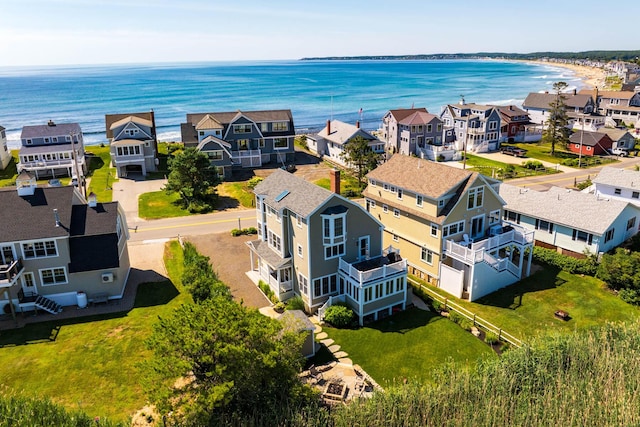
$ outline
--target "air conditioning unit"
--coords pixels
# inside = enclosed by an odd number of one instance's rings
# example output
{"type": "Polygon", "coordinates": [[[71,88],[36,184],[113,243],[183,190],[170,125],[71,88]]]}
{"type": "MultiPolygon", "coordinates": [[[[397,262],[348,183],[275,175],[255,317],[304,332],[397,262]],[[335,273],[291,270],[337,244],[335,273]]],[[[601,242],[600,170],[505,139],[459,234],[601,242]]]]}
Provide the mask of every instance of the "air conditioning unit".
{"type": "Polygon", "coordinates": [[[102,276],[102,283],[109,283],[113,282],[114,278],[114,277],[113,273],[103,273],[102,276]]]}

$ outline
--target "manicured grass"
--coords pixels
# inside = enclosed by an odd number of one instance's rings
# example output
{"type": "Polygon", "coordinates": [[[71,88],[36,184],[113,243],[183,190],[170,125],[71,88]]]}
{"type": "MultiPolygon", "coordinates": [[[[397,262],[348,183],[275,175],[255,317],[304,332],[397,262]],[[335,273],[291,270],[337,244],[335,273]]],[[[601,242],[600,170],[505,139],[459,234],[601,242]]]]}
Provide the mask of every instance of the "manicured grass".
{"type": "Polygon", "coordinates": [[[520,282],[493,293],[472,303],[449,296],[440,289],[430,288],[459,304],[514,336],[524,340],[550,332],[568,332],[578,329],[582,329],[607,322],[614,322],[632,320],[640,318],[640,308],[627,304],[606,288],[603,282],[593,277],[574,275],[547,267],[520,282]],[[554,312],[559,309],[567,311],[571,320],[563,321],[554,318],[554,312]]]}
{"type": "Polygon", "coordinates": [[[164,190],[140,194],[138,201],[138,213],[140,218],[149,219],[155,219],[177,217],[193,215],[187,209],[183,209],[179,204],[180,196],[176,193],[168,195],[164,190]]]}
{"type": "MultiPolygon", "coordinates": [[[[340,182],[340,192],[342,196],[349,197],[361,197],[362,191],[356,178],[350,174],[342,172],[340,182]]],[[[318,180],[314,181],[315,184],[330,191],[330,178],[323,178],[318,180]]]]}
{"type": "Polygon", "coordinates": [[[89,168],[88,175],[91,179],[87,190],[87,194],[92,192],[96,194],[98,201],[104,202],[108,202],[112,201],[112,185],[114,181],[117,181],[115,169],[110,167],[111,162],[109,146],[90,146],[85,150],[94,156],[88,156],[86,161],[89,161],[89,168]]]}
{"type": "Polygon", "coordinates": [[[15,181],[17,177],[17,167],[19,150],[11,150],[12,159],[9,163],[6,168],[0,171],[0,187],[11,186],[15,185],[15,181]]]}
{"type": "Polygon", "coordinates": [[[217,191],[223,203],[227,204],[231,203],[229,199],[233,199],[243,207],[252,208],[254,207],[255,196],[251,189],[247,185],[247,181],[241,181],[237,182],[223,182],[217,187],[217,191]]]}
{"type": "Polygon", "coordinates": [[[545,175],[557,173],[556,169],[551,169],[547,168],[543,170],[537,170],[527,169],[521,165],[530,159],[514,158],[514,163],[505,163],[478,156],[467,154],[467,168],[475,171],[490,177],[503,179],[512,178],[517,178],[525,176],[545,175]],[[504,172],[508,165],[512,165],[514,169],[512,176],[503,176],[504,172]]]}
{"type": "Polygon", "coordinates": [[[404,378],[417,380],[421,382],[432,381],[432,369],[450,360],[467,366],[474,363],[480,357],[497,357],[490,347],[451,321],[434,313],[413,308],[406,311],[359,329],[339,329],[323,326],[323,330],[346,352],[354,363],[358,364],[383,387],[402,382],[404,378]]]}
{"type": "MultiPolygon", "coordinates": [[[[556,164],[561,164],[563,160],[570,159],[578,159],[578,155],[565,149],[559,144],[556,145],[555,150],[555,155],[551,156],[551,144],[545,143],[517,143],[513,144],[509,144],[527,150],[527,157],[556,164]]],[[[598,166],[604,164],[618,163],[618,160],[612,158],[596,156],[592,157],[582,156],[582,167],[589,167],[598,166]]]]}
{"type": "Polygon", "coordinates": [[[134,308],[127,312],[34,324],[15,330],[2,331],[0,335],[0,376],[3,385],[9,389],[20,390],[32,397],[40,396],[47,397],[69,409],[80,409],[92,416],[106,416],[111,419],[122,420],[144,406],[147,402],[146,393],[142,386],[143,374],[138,364],[149,357],[150,353],[145,347],[144,343],[158,317],[167,315],[180,304],[190,299],[189,293],[181,293],[182,287],[178,279],[182,270],[182,253],[178,242],[171,242],[165,249],[165,263],[171,280],[157,283],[141,284],[138,289],[134,308]]]}

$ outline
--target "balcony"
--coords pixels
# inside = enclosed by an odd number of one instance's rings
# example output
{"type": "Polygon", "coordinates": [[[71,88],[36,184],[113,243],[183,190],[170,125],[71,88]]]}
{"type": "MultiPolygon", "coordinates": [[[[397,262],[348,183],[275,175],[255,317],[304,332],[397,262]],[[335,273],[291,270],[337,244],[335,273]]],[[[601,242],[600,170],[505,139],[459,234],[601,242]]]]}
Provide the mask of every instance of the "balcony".
{"type": "MultiPolygon", "coordinates": [[[[21,162],[20,165],[21,169],[34,170],[39,170],[55,168],[70,167],[74,164],[72,159],[63,159],[61,160],[49,160],[43,161],[25,162],[21,162]]],[[[84,159],[78,159],[78,165],[84,165],[84,159]]]]}
{"type": "Polygon", "coordinates": [[[12,286],[22,272],[24,268],[21,259],[17,259],[9,264],[0,264],[0,288],[12,286]]]}
{"type": "Polygon", "coordinates": [[[231,151],[231,160],[233,164],[242,166],[243,167],[258,167],[262,165],[262,153],[260,149],[253,150],[247,150],[231,151]]]}
{"type": "Polygon", "coordinates": [[[383,280],[388,277],[397,275],[406,272],[407,265],[406,260],[402,259],[398,253],[391,248],[387,250],[387,255],[385,255],[351,264],[340,258],[339,269],[362,286],[370,282],[383,280]]]}
{"type": "Polygon", "coordinates": [[[508,245],[517,245],[521,247],[533,244],[534,238],[534,233],[514,224],[505,222],[491,227],[486,236],[473,239],[473,241],[461,241],[455,242],[451,240],[445,240],[444,252],[446,255],[459,260],[467,264],[475,264],[481,262],[487,262],[492,265],[496,262],[500,263],[504,261],[493,257],[489,253],[495,251],[508,245]]]}

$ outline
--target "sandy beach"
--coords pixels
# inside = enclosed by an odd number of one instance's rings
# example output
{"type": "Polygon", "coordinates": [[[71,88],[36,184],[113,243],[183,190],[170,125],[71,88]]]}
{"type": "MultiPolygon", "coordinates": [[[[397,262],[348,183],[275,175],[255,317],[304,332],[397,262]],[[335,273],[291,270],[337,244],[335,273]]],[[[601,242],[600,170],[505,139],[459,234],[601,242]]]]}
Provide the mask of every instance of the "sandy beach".
{"type": "Polygon", "coordinates": [[[526,62],[541,65],[560,68],[565,68],[572,71],[583,80],[584,84],[590,89],[597,87],[601,89],[605,88],[605,84],[607,73],[604,69],[574,64],[535,60],[525,61],[526,62]]]}

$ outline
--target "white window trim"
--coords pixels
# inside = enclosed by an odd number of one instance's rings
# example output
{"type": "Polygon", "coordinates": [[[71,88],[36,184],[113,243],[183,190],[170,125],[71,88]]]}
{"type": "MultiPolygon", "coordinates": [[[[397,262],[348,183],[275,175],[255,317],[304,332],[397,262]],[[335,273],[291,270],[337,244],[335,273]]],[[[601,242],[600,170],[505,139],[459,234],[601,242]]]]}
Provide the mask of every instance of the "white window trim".
{"type": "Polygon", "coordinates": [[[303,256],[303,248],[301,244],[297,244],[297,252],[298,256],[302,258],[303,256]]]}
{"type": "Polygon", "coordinates": [[[427,248],[423,247],[422,246],[421,251],[420,260],[425,263],[429,265],[433,265],[433,260],[434,252],[427,248]],[[431,256],[431,261],[428,261],[428,256],[425,257],[422,255],[426,253],[428,255],[430,254],[431,256]]]}
{"type": "Polygon", "coordinates": [[[421,207],[423,207],[423,197],[420,195],[416,195],[416,206],[421,207]]]}
{"type": "Polygon", "coordinates": [[[400,216],[400,212],[399,210],[394,208],[394,214],[393,212],[394,217],[399,218],[400,216]]]}
{"type": "Polygon", "coordinates": [[[60,266],[62,267],[54,267],[39,269],[39,274],[41,286],[52,286],[63,285],[68,283],[68,276],[65,266],[60,266]],[[59,269],[60,269],[64,272],[65,279],[63,282],[45,283],[43,277],[43,272],[46,271],[51,271],[54,278],[55,278],[55,273],[54,275],[53,271],[59,269]]]}
{"type": "Polygon", "coordinates": [[[50,258],[59,257],[59,251],[57,245],[57,240],[37,240],[34,241],[21,242],[20,246],[23,259],[28,260],[37,259],[50,258]],[[46,249],[46,242],[53,242],[55,250],[55,255],[49,255],[39,256],[35,254],[35,248],[34,251],[34,257],[27,257],[25,253],[25,249],[24,245],[29,244],[43,243],[46,249]]]}

